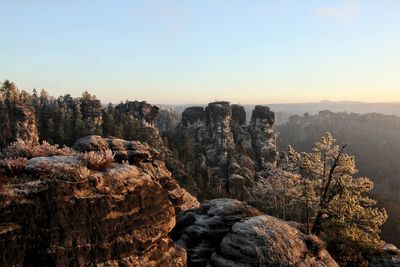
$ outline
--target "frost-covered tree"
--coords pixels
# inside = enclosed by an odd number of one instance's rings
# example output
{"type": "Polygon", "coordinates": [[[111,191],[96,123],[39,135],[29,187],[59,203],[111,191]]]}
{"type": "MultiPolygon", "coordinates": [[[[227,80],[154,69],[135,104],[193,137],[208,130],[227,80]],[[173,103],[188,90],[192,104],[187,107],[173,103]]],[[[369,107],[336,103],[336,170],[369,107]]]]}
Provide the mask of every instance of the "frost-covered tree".
{"type": "Polygon", "coordinates": [[[274,175],[259,182],[253,189],[254,199],[263,200],[264,210],[284,219],[297,221],[306,225],[308,231],[327,240],[330,251],[343,264],[361,264],[363,260],[381,247],[381,241],[379,236],[382,224],[387,220],[386,210],[376,208],[376,201],[366,195],[373,187],[373,182],[364,177],[355,178],[357,171],[354,158],[346,153],[347,144],[335,145],[335,140],[330,133],[326,133],[314,146],[311,152],[298,153],[290,146],[281,161],[280,169],[274,175]]]}

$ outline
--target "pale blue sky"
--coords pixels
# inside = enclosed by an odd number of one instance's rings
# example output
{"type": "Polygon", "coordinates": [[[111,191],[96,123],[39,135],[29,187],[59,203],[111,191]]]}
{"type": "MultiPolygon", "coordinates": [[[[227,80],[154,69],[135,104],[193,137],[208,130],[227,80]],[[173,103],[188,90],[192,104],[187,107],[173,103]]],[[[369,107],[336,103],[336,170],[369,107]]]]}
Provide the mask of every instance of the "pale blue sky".
{"type": "Polygon", "coordinates": [[[35,0],[0,0],[0,80],[9,79],[15,81],[21,89],[44,88],[54,95],[70,93],[76,97],[84,90],[88,90],[104,101],[118,102],[127,99],[147,100],[152,103],[203,103],[218,99],[241,103],[305,102],[323,100],[400,101],[400,1],[395,0],[363,1],[274,1],[199,0],[193,1],[119,1],[83,0],[79,1],[35,0]]]}

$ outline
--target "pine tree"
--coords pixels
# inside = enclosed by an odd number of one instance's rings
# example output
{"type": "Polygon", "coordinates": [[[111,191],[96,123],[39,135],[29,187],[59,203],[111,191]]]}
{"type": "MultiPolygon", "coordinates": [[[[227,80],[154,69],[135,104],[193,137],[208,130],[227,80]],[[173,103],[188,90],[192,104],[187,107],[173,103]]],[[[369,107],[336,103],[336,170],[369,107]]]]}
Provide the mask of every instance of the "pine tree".
{"type": "Polygon", "coordinates": [[[286,170],[293,173],[300,175],[302,179],[315,182],[314,189],[317,200],[311,207],[313,219],[312,233],[318,235],[323,232],[327,237],[332,253],[338,257],[344,265],[353,262],[361,264],[362,259],[380,248],[381,242],[379,235],[381,227],[387,218],[386,210],[376,208],[376,202],[365,195],[373,188],[373,182],[366,178],[353,178],[357,171],[354,158],[345,153],[347,147],[346,143],[340,146],[334,144],[335,140],[329,132],[314,146],[310,153],[298,153],[292,148],[288,148],[286,170]]]}

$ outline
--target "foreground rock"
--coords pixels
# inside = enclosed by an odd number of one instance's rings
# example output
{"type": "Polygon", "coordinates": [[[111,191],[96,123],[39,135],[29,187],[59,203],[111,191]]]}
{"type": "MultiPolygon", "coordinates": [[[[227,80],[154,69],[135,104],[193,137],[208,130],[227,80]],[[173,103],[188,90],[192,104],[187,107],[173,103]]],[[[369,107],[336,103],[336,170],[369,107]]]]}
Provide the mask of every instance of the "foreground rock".
{"type": "Polygon", "coordinates": [[[238,266],[242,267],[259,266],[338,266],[325,249],[314,246],[311,238],[303,234],[295,228],[290,226],[285,222],[270,216],[262,215],[255,209],[239,201],[230,199],[216,199],[204,204],[201,208],[184,211],[178,218],[177,225],[173,232],[173,239],[180,245],[186,248],[188,253],[188,265],[193,266],[225,267],[238,266]]]}
{"type": "Polygon", "coordinates": [[[152,155],[151,149],[144,144],[134,143],[140,150],[136,151],[137,159],[132,156],[133,165],[115,163],[106,169],[100,171],[88,170],[75,156],[59,156],[32,158],[26,164],[26,171],[21,177],[11,179],[0,187],[0,266],[181,266],[186,266],[186,253],[184,249],[174,244],[168,236],[175,225],[176,211],[197,207],[197,201],[175,183],[162,162],[149,158],[143,159],[143,154],[152,155]]]}
{"type": "Polygon", "coordinates": [[[375,267],[384,266],[400,266],[400,249],[395,246],[396,245],[390,244],[385,244],[382,253],[375,255],[371,260],[370,258],[369,266],[375,267]]]}
{"type": "Polygon", "coordinates": [[[168,194],[170,199],[174,205],[177,213],[186,209],[199,206],[199,203],[195,197],[179,186],[176,180],[172,178],[170,173],[165,166],[164,162],[154,159],[159,157],[159,153],[158,150],[151,148],[147,144],[136,141],[128,141],[116,138],[103,138],[100,136],[92,135],[77,140],[74,145],[74,149],[81,152],[94,151],[103,151],[107,149],[111,149],[115,155],[115,159],[120,162],[126,161],[130,163],[135,163],[139,160],[144,171],[156,178],[159,183],[161,184],[168,194]]]}

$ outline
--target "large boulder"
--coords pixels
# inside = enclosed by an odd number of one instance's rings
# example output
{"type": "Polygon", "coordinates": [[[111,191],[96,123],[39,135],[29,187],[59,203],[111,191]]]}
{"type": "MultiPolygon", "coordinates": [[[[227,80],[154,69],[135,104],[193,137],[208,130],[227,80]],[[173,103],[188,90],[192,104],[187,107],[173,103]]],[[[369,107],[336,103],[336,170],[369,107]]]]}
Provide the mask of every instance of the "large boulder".
{"type": "Polygon", "coordinates": [[[396,245],[390,244],[384,244],[383,248],[381,252],[373,256],[369,261],[369,266],[373,267],[386,266],[400,266],[400,249],[395,246],[396,245]]]}
{"type": "Polygon", "coordinates": [[[233,225],[231,232],[225,236],[220,244],[220,249],[211,256],[209,265],[217,267],[238,266],[304,266],[338,266],[325,249],[313,246],[312,239],[303,234],[298,230],[290,226],[285,222],[276,218],[266,215],[262,215],[246,219],[233,225]]]}
{"type": "Polygon", "coordinates": [[[320,241],[314,236],[307,236],[284,221],[260,213],[254,208],[242,202],[232,199],[215,199],[205,203],[199,208],[185,211],[178,216],[177,224],[171,235],[177,244],[183,246],[188,251],[188,266],[226,267],[277,266],[338,266],[325,249],[319,246],[320,241]]]}
{"type": "Polygon", "coordinates": [[[186,248],[188,252],[188,262],[190,266],[206,266],[211,256],[219,247],[221,241],[230,231],[233,224],[249,216],[259,214],[257,210],[237,200],[231,199],[215,199],[203,204],[200,208],[188,210],[178,215],[177,224],[172,234],[173,239],[177,244],[186,248]]]}

